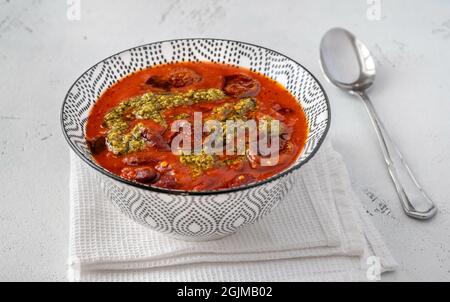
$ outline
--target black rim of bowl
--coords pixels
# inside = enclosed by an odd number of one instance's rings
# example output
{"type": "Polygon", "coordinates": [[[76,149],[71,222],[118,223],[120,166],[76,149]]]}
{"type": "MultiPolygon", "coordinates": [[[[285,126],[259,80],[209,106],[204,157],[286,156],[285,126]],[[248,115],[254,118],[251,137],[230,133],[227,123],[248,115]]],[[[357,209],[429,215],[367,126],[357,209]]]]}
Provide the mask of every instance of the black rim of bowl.
{"type": "Polygon", "coordinates": [[[279,52],[269,48],[246,42],[234,40],[214,38],[182,38],[180,39],[171,39],[149,43],[133,47],[119,52],[103,59],[90,67],[78,77],[69,89],[64,99],[61,110],[60,120],[62,131],[66,140],[73,151],[86,163],[97,171],[119,182],[136,187],[140,189],[161,193],[176,195],[192,196],[215,195],[230,193],[245,190],[266,184],[274,181],[293,172],[308,162],[317,153],[324,141],[330,128],[331,122],[331,111],[328,97],[322,85],[314,75],[304,66],[295,60],[279,52]],[[70,92],[78,81],[92,68],[111,58],[134,49],[155,44],[176,41],[188,41],[191,40],[199,40],[220,41],[237,43],[260,48],[280,55],[302,67],[316,82],[319,86],[324,96],[327,108],[327,125],[322,136],[313,151],[300,163],[291,166],[285,170],[269,178],[242,186],[224,189],[203,191],[192,191],[168,189],[151,186],[128,180],[112,173],[98,165],[94,161],[87,158],[77,149],[70,139],[64,127],[64,111],[70,92]]]}

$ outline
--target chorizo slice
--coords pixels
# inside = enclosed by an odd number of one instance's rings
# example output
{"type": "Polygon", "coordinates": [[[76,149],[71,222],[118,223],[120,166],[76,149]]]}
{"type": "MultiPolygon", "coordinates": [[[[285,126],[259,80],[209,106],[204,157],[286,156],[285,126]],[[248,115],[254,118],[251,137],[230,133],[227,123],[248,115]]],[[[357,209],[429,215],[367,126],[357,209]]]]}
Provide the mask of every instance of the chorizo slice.
{"type": "Polygon", "coordinates": [[[105,136],[100,136],[92,139],[87,140],[87,144],[90,150],[93,155],[97,155],[104,151],[107,147],[106,144],[106,140],[105,136]]]}
{"type": "Polygon", "coordinates": [[[176,189],[180,187],[180,185],[174,176],[169,174],[165,174],[160,177],[160,178],[155,184],[156,186],[168,189],[176,189]]]}
{"type": "Polygon", "coordinates": [[[159,76],[151,76],[146,82],[147,85],[157,88],[165,90],[169,90],[171,88],[169,82],[165,79],[159,76]]]}
{"type": "Polygon", "coordinates": [[[254,97],[259,94],[260,88],[260,83],[255,79],[243,74],[237,74],[233,75],[225,76],[223,85],[223,89],[227,95],[237,98],[254,97]]]}
{"type": "Polygon", "coordinates": [[[170,86],[172,87],[179,88],[191,85],[200,81],[201,80],[201,76],[193,70],[185,68],[178,68],[169,73],[167,80],[170,86]]]}
{"type": "Polygon", "coordinates": [[[165,77],[155,75],[150,77],[146,82],[146,84],[157,88],[165,90],[169,90],[172,88],[180,88],[188,86],[198,82],[203,78],[199,74],[192,70],[187,68],[177,68],[173,70],[165,77]]]}

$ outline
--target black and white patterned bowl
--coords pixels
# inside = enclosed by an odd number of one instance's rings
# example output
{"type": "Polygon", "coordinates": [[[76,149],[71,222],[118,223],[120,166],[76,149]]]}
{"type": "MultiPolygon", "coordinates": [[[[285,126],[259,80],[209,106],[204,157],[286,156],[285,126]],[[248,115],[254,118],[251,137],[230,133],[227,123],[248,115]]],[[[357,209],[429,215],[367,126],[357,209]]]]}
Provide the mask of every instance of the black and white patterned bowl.
{"type": "Polygon", "coordinates": [[[233,233],[242,227],[253,223],[271,211],[286,195],[293,185],[300,167],[313,157],[323,141],[328,131],[330,123],[330,113],[328,99],[321,85],[309,71],[297,62],[273,50],[243,42],[217,39],[181,39],[153,43],[126,50],[103,60],[86,71],[73,85],[68,92],[62,107],[61,120],[63,132],[72,150],[85,162],[96,170],[105,195],[125,214],[134,220],[152,229],[183,240],[200,241],[220,238],[233,233]],[[296,97],[306,113],[309,127],[309,133],[306,145],[298,160],[288,169],[264,181],[241,187],[216,191],[196,192],[188,192],[151,187],[123,179],[105,170],[94,161],[85,140],[85,127],[91,107],[105,90],[126,75],[148,67],[160,64],[181,61],[211,61],[245,67],[265,75],[281,83],[296,97]]]}

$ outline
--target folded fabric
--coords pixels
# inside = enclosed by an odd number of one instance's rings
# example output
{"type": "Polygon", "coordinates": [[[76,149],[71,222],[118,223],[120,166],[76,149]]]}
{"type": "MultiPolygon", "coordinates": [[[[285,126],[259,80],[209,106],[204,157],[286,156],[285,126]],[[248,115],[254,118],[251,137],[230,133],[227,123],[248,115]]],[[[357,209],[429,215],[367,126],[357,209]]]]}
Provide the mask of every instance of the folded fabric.
{"type": "Polygon", "coordinates": [[[269,215],[255,224],[242,229],[237,233],[220,240],[204,242],[184,242],[173,239],[140,225],[121,214],[118,209],[102,195],[95,172],[72,153],[71,157],[71,210],[69,280],[74,281],[335,281],[366,280],[367,263],[374,265],[372,260],[379,261],[381,272],[393,270],[396,264],[382,240],[364,212],[351,187],[348,175],[340,155],[335,152],[329,143],[325,143],[313,159],[301,169],[300,177],[288,197],[269,215]]]}

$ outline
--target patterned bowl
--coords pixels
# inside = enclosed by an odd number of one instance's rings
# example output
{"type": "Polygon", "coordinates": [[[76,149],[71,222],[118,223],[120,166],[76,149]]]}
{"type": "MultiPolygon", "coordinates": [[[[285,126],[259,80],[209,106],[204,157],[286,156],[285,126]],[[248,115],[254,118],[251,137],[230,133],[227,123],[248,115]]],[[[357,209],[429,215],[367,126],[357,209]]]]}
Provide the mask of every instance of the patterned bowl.
{"type": "Polygon", "coordinates": [[[330,123],[330,113],[328,99],[321,85],[309,71],[297,62],[273,50],[243,42],[217,39],[180,39],[153,43],[137,47],[121,52],[103,60],[86,71],[73,85],[68,92],[63,104],[61,116],[62,130],[72,150],[85,162],[95,170],[105,194],[128,217],[152,229],[182,240],[199,241],[217,239],[236,232],[239,228],[253,223],[267,214],[283,199],[292,187],[300,167],[308,161],[318,150],[328,131],[330,123]],[[123,179],[105,170],[94,161],[85,140],[85,126],[91,106],[105,90],[126,75],[153,65],[182,61],[210,61],[242,66],[263,74],[281,83],[296,97],[306,113],[309,127],[309,133],[305,147],[298,159],[290,168],[268,179],[242,187],[215,191],[191,192],[173,190],[151,187],[123,179]]]}

